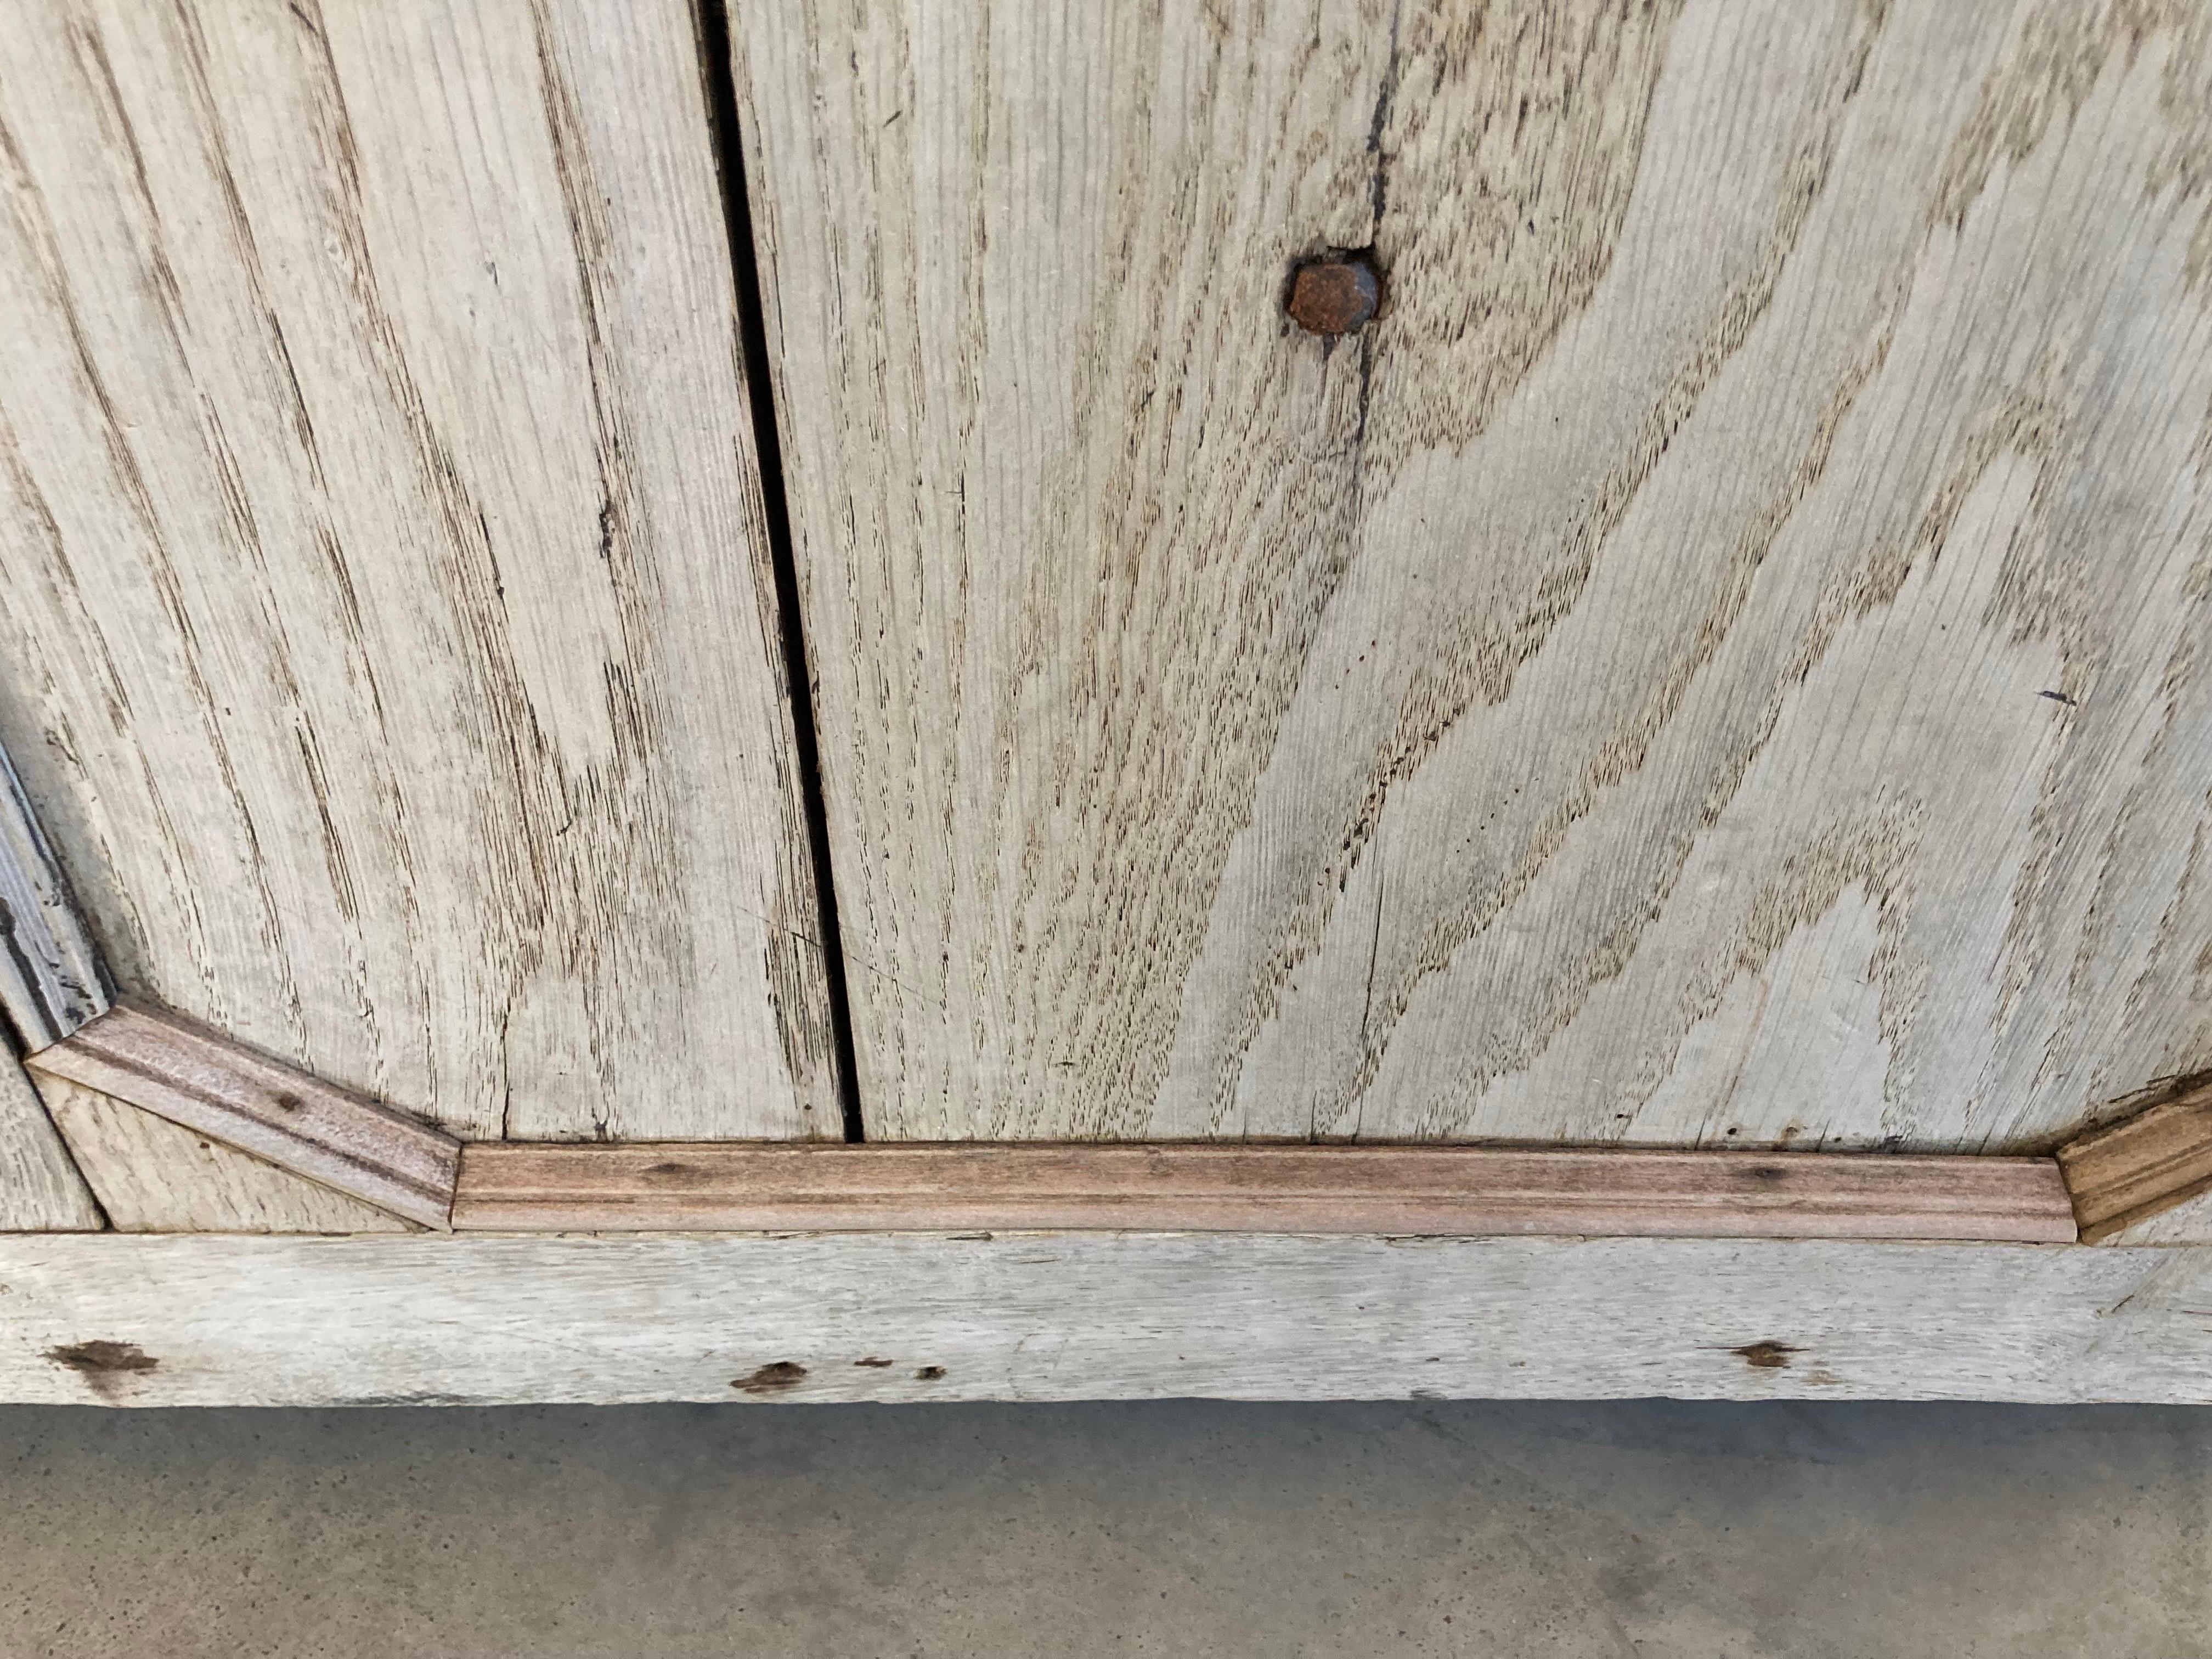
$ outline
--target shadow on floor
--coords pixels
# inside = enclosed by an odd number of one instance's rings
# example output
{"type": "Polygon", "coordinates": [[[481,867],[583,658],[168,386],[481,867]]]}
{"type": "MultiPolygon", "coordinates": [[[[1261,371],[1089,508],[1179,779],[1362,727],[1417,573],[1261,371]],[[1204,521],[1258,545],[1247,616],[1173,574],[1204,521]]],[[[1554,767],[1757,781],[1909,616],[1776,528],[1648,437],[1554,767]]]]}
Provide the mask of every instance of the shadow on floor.
{"type": "Polygon", "coordinates": [[[568,1407],[369,1412],[0,1407],[0,1655],[492,1659],[495,1656],[872,1659],[980,1656],[1459,1656],[1718,1659],[1778,1655],[2195,1659],[2212,1655],[2212,1410],[1666,1402],[1249,1405],[1174,1401],[1085,1406],[568,1407]]]}

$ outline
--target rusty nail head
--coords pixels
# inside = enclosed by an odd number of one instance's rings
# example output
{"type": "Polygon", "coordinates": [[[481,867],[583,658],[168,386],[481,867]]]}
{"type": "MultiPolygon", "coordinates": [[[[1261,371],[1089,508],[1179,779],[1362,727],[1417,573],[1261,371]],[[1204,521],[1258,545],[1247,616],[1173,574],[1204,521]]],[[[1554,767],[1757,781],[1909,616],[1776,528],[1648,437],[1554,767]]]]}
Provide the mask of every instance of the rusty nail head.
{"type": "Polygon", "coordinates": [[[1318,336],[1333,337],[1356,331],[1373,318],[1380,301],[1380,283],[1375,268],[1364,253],[1330,254],[1303,263],[1294,270],[1285,302],[1286,312],[1300,327],[1318,336]]]}

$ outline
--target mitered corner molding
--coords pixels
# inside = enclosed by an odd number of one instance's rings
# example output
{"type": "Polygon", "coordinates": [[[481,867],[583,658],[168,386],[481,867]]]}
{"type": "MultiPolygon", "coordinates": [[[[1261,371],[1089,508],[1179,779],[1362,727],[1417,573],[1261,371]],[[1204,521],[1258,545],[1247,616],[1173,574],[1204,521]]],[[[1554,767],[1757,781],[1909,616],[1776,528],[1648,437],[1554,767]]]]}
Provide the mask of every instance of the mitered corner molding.
{"type": "Polygon", "coordinates": [[[112,1000],[100,959],[70,898],[58,860],[33,816],[21,781],[4,750],[0,749],[0,1013],[23,1053],[35,1053],[64,1038],[112,1006],[112,1000]]]}
{"type": "Polygon", "coordinates": [[[406,1219],[441,1230],[447,1229],[459,1170],[460,1141],[428,1124],[245,1047],[167,1011],[127,1000],[26,1060],[31,1069],[91,1088],[406,1219]]]}
{"type": "Polygon", "coordinates": [[[2149,1095],[2148,1104],[2135,1115],[2089,1130],[2058,1149],[2056,1155],[2071,1197],[2083,1243],[2097,1243],[2212,1189],[2212,1071],[2171,1080],[2149,1095]]]}

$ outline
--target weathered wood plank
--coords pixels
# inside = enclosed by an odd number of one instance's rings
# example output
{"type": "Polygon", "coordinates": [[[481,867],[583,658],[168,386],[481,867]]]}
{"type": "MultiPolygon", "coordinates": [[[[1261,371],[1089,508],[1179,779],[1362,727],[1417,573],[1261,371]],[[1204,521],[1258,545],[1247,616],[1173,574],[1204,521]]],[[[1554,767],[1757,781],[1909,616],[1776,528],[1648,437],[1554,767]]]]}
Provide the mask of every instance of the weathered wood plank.
{"type": "Polygon", "coordinates": [[[2120,1234],[2212,1190],[2212,1076],[2198,1078],[2132,1117],[2094,1129],[2058,1149],[2057,1156],[2086,1243],[2120,1234]]]}
{"type": "Polygon", "coordinates": [[[441,1229],[447,1225],[461,1143],[430,1126],[272,1060],[167,1012],[125,1003],[31,1060],[34,1070],[103,1093],[398,1216],[441,1229]]]}
{"type": "Polygon", "coordinates": [[[1360,1146],[741,1146],[714,1144],[620,1146],[525,1146],[483,1143],[465,1149],[453,1213],[456,1231],[560,1231],[1097,1229],[1450,1236],[1515,1234],[1878,1238],[2074,1242],[2075,1218],[2056,1164],[2048,1159],[1606,1151],[1589,1152],[1360,1146]]]}
{"type": "Polygon", "coordinates": [[[853,1235],[300,1240],[128,1237],[0,1238],[9,1316],[0,1326],[0,1399],[133,1405],[303,1405],[588,1401],[1478,1396],[2212,1401],[2212,1251],[1822,1242],[1516,1239],[1413,1241],[1184,1234],[853,1235]]]}
{"type": "Polygon", "coordinates": [[[409,1224],[389,1213],[210,1139],[199,1133],[50,1073],[40,1079],[40,1091],[71,1155],[115,1231],[133,1233],[384,1233],[411,1231],[409,1224]]]}
{"type": "Polygon", "coordinates": [[[4,747],[0,747],[0,1025],[12,1026],[15,1042],[23,1051],[34,1051],[62,1038],[112,1005],[100,958],[70,900],[66,882],[30,807],[4,747]]]}
{"type": "Polygon", "coordinates": [[[11,1056],[0,1052],[0,1232],[94,1231],[105,1224],[100,1210],[28,1078],[11,1056]]]}
{"type": "Polygon", "coordinates": [[[1359,0],[1069,10],[981,0],[740,0],[733,32],[869,1127],[876,1139],[1357,1136],[2030,1151],[2142,1079],[2212,1065],[2202,945],[2211,934],[2212,477],[2201,465],[2212,394],[2212,319],[2202,301],[2212,80],[2201,0],[2116,9],[2051,0],[1442,5],[1359,0]],[[1371,246],[1387,282],[1381,314],[1356,337],[1316,338],[1281,314],[1291,263],[1322,248],[1371,246]]]}
{"type": "Polygon", "coordinates": [[[308,1070],[477,1136],[804,1136],[841,1132],[807,850],[735,322],[732,274],[687,0],[501,0],[458,8],[417,0],[0,1],[0,727],[122,983],[308,1070]]]}

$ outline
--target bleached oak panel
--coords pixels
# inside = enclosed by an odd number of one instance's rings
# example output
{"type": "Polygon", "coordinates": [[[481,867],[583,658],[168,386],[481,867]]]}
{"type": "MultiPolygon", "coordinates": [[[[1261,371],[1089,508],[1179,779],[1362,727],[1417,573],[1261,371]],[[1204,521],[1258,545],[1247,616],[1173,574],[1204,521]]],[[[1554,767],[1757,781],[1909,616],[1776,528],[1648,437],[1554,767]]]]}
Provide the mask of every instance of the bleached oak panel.
{"type": "Polygon", "coordinates": [[[481,1137],[804,1137],[841,1128],[807,850],[738,347],[731,262],[688,0],[4,0],[0,52],[0,729],[120,981],[310,1071],[481,1137]]]}
{"type": "Polygon", "coordinates": [[[526,1146],[483,1143],[465,1148],[452,1218],[457,1231],[1055,1229],[1378,1234],[1389,1236],[1562,1235],[1893,1238],[2074,1243],[2077,1232],[2066,1188],[2051,1159],[1634,1151],[1547,1152],[1403,1146],[741,1146],[722,1144],[610,1146],[526,1146]]]}
{"type": "Polygon", "coordinates": [[[312,1233],[335,1234],[407,1232],[410,1227],[398,1218],[215,1141],[200,1133],[49,1073],[39,1079],[40,1092],[112,1227],[121,1232],[312,1233]]]}
{"type": "Polygon", "coordinates": [[[30,1079],[11,1056],[0,1051],[0,1233],[90,1231],[103,1227],[103,1218],[30,1079]]]}
{"type": "Polygon", "coordinates": [[[738,0],[734,44],[870,1133],[890,1139],[1327,1136],[2037,1150],[2144,1079],[2212,1065],[2212,718],[2211,313],[2212,15],[2200,0],[2114,8],[2053,0],[1431,3],[1377,0],[1073,9],[981,0],[738,0]],[[1294,260],[1370,244],[1387,286],[1379,317],[1354,337],[1304,335],[1282,313],[1294,260]]]}
{"type": "Polygon", "coordinates": [[[0,1399],[136,1405],[1139,1398],[1621,1397],[2212,1401],[2212,1250],[1819,1242],[1539,1239],[1441,1240],[1176,1235],[903,1235],[295,1239],[13,1237],[0,1240],[0,1399]]]}

